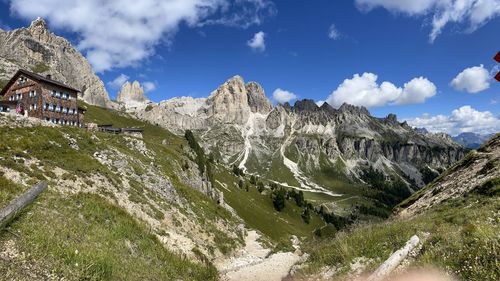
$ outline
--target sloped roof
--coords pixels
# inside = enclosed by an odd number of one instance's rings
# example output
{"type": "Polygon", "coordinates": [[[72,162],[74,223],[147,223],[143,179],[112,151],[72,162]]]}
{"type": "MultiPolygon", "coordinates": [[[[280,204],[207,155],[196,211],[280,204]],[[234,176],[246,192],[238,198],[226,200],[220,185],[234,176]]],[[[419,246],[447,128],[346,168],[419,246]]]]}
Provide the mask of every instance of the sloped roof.
{"type": "Polygon", "coordinates": [[[33,80],[40,82],[44,82],[50,84],[67,89],[73,91],[77,92],[81,92],[81,91],[65,84],[55,80],[46,77],[29,71],[23,69],[19,69],[9,81],[5,86],[0,93],[0,97],[1,96],[5,95],[6,90],[16,81],[17,81],[17,77],[22,74],[32,79],[33,80]]]}

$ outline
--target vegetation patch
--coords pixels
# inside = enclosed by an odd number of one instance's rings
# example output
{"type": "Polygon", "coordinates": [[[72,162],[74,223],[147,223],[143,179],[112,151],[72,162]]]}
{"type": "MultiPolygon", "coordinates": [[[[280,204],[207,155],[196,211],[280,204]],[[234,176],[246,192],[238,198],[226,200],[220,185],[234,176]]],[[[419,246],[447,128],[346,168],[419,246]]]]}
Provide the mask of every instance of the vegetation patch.
{"type": "MultiPolygon", "coordinates": [[[[29,210],[10,225],[9,231],[0,231],[0,245],[12,239],[20,251],[30,253],[26,261],[65,279],[75,280],[157,280],[159,276],[167,280],[181,279],[188,280],[214,280],[218,279],[216,269],[211,265],[202,265],[191,262],[165,249],[145,225],[137,222],[120,208],[95,195],[81,194],[65,197],[61,194],[49,192],[43,194],[29,210]]],[[[15,261],[7,261],[0,259],[0,275],[9,277],[18,270],[22,263],[15,261]]]]}

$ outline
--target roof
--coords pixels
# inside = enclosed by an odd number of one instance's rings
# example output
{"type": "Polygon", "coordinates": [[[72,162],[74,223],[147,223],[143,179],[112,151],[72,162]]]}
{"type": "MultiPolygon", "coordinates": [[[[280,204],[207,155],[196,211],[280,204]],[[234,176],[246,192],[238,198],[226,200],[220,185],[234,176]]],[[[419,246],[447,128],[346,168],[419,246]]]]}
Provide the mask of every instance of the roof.
{"type": "Polygon", "coordinates": [[[73,91],[78,92],[82,92],[79,90],[74,88],[63,83],[46,77],[29,71],[23,69],[19,69],[9,81],[5,86],[0,93],[1,96],[5,95],[6,90],[16,81],[17,81],[17,77],[22,74],[32,79],[40,82],[44,82],[50,84],[67,89],[73,91]]]}
{"type": "Polygon", "coordinates": [[[121,128],[122,132],[143,132],[143,129],[137,128],[122,128],[122,130],[121,128]]]}

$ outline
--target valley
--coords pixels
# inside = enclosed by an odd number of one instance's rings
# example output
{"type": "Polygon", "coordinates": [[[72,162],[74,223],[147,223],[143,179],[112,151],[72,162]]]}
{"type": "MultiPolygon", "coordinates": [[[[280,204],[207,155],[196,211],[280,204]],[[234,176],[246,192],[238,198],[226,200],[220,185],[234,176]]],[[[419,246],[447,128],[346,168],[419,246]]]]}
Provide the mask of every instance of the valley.
{"type": "MultiPolygon", "coordinates": [[[[384,278],[414,270],[437,269],[453,280],[499,280],[500,134],[462,133],[453,138],[448,134],[415,127],[393,114],[374,115],[364,105],[339,104],[296,98],[294,103],[269,98],[261,84],[238,75],[229,78],[205,97],[176,97],[157,102],[147,96],[155,85],[124,81],[114,101],[107,92],[112,83],[104,83],[88,61],[70,41],[49,31],[47,23],[39,17],[29,27],[0,31],[0,87],[7,92],[0,111],[0,208],[4,208],[38,182],[48,183],[48,189],[0,230],[0,280],[212,280],[235,281],[364,280],[416,234],[420,244],[384,278]],[[71,102],[71,114],[80,114],[78,123],[68,123],[71,102]],[[24,76],[8,81],[21,68],[24,76]],[[74,89],[74,97],[66,95],[67,89],[74,89]],[[23,98],[22,88],[30,88],[23,98]],[[35,116],[39,99],[39,116],[35,116]]],[[[403,96],[409,83],[393,92],[403,96]]],[[[384,82],[379,90],[391,84],[384,82]]]]}

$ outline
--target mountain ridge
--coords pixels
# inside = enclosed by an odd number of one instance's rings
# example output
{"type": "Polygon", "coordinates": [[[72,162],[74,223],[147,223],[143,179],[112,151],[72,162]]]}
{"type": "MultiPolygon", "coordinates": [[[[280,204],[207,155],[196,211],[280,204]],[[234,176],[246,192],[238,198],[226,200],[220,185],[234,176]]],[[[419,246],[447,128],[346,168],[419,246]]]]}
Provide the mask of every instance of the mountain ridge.
{"type": "Polygon", "coordinates": [[[391,114],[383,118],[372,117],[367,108],[344,104],[336,109],[325,103],[319,107],[313,100],[299,100],[292,106],[288,103],[273,105],[266,96],[263,87],[256,82],[245,83],[241,76],[233,76],[210,94],[208,98],[197,98],[185,97],[169,99],[153,105],[148,110],[131,108],[126,109],[139,118],[159,125],[179,134],[186,130],[193,130],[200,139],[201,145],[228,166],[235,165],[247,172],[268,178],[298,189],[329,194],[335,193],[336,187],[318,182],[315,175],[320,174],[330,177],[332,173],[324,173],[329,169],[333,169],[347,181],[365,185],[364,175],[371,169],[378,171],[391,181],[398,179],[404,181],[411,193],[426,184],[430,174],[435,176],[461,158],[465,153],[465,149],[455,143],[445,134],[425,134],[411,127],[405,122],[399,122],[396,115],[391,114]],[[283,174],[282,178],[276,178],[276,174],[283,174]]]}

